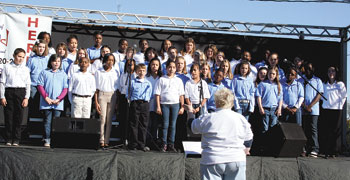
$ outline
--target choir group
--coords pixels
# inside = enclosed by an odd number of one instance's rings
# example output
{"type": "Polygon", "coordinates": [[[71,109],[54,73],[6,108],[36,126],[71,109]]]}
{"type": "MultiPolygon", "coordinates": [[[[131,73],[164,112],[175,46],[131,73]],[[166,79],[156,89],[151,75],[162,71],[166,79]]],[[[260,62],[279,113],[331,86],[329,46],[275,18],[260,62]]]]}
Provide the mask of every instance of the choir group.
{"type": "Polygon", "coordinates": [[[6,145],[18,146],[21,138],[20,121],[23,116],[23,107],[34,106],[35,95],[40,94],[40,103],[35,108],[40,110],[44,118],[44,147],[50,147],[51,120],[55,117],[59,117],[69,106],[72,118],[89,118],[96,113],[100,119],[100,143],[101,147],[108,147],[113,117],[117,117],[120,126],[122,142],[127,142],[129,149],[149,151],[151,147],[159,150],[176,152],[187,135],[186,121],[216,111],[214,95],[219,89],[226,88],[234,93],[234,111],[244,116],[251,124],[255,135],[264,134],[279,121],[296,123],[303,127],[307,140],[305,153],[316,158],[319,152],[318,129],[318,118],[325,118],[325,128],[322,132],[325,138],[324,154],[335,157],[340,152],[341,122],[341,113],[346,97],[345,84],[339,80],[338,68],[330,65],[328,69],[328,77],[324,82],[314,75],[315,69],[314,65],[298,57],[286,68],[282,69],[279,65],[279,57],[277,53],[266,50],[264,59],[254,65],[250,62],[252,58],[250,51],[242,51],[241,46],[235,45],[232,51],[234,55],[232,60],[226,59],[223,51],[219,51],[215,45],[211,44],[202,51],[196,48],[196,43],[192,38],[188,38],[179,52],[169,40],[164,40],[159,51],[149,46],[149,42],[143,38],[139,42],[140,51],[136,52],[134,48],[130,47],[126,39],[119,39],[118,50],[114,51],[107,45],[103,45],[103,36],[99,31],[93,35],[95,44],[89,48],[78,48],[78,38],[74,35],[69,36],[66,43],[57,43],[56,50],[52,46],[50,33],[41,32],[29,58],[25,63],[25,51],[19,48],[14,51],[14,60],[2,69],[0,84],[0,93],[1,103],[5,109],[6,145]],[[185,104],[193,107],[190,112],[184,109],[185,104]],[[321,109],[319,101],[323,101],[321,109]]]}

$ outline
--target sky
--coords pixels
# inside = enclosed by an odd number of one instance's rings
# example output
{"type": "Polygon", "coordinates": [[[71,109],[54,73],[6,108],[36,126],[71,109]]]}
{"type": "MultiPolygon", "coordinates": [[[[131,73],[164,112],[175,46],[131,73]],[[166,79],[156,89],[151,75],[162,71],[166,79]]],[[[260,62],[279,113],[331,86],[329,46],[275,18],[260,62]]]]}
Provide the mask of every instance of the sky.
{"type": "MultiPolygon", "coordinates": [[[[259,23],[291,24],[345,27],[350,25],[350,3],[324,3],[290,2],[272,2],[260,1],[238,0],[175,0],[171,1],[157,0],[149,0],[145,1],[137,0],[104,0],[100,1],[80,0],[58,0],[54,1],[50,0],[1,0],[1,2],[6,3],[24,4],[48,6],[83,9],[108,11],[152,15],[178,17],[182,17],[206,19],[234,21],[244,22],[259,23]]],[[[348,62],[350,59],[350,43],[348,43],[348,62]]],[[[348,80],[350,80],[350,74],[348,71],[348,80]]],[[[348,63],[348,69],[350,69],[350,63],[348,63]]],[[[316,40],[320,38],[313,38],[316,40]]]]}

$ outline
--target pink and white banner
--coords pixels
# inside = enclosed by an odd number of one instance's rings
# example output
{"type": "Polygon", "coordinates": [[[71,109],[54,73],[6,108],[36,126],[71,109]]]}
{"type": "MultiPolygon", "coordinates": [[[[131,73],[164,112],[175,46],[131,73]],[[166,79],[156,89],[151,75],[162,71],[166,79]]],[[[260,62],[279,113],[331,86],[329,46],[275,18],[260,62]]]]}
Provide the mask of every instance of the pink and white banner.
{"type": "Polygon", "coordinates": [[[12,13],[7,13],[3,14],[0,14],[0,69],[2,69],[3,64],[13,62],[13,53],[16,48],[22,48],[26,51],[27,55],[27,59],[35,42],[37,37],[40,32],[45,31],[51,34],[52,18],[43,16],[12,13]]]}

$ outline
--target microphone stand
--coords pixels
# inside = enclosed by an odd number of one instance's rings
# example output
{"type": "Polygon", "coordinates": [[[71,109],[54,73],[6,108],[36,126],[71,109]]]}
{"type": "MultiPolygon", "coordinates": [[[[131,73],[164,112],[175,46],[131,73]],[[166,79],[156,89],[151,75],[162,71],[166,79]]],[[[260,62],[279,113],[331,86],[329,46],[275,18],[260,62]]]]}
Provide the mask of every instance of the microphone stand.
{"type": "Polygon", "coordinates": [[[127,67],[127,79],[125,81],[125,85],[128,85],[127,100],[126,114],[125,125],[125,134],[123,135],[125,139],[124,140],[123,144],[124,144],[126,148],[128,144],[128,137],[129,121],[129,113],[131,94],[131,63],[132,63],[129,58],[126,62],[128,64],[127,67]]]}

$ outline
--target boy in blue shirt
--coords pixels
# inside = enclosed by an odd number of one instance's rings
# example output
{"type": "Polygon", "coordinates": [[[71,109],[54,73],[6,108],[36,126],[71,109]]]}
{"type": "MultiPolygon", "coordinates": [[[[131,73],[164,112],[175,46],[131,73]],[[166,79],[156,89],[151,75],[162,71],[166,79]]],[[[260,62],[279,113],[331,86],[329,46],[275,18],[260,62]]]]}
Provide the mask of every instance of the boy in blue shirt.
{"type": "Polygon", "coordinates": [[[127,98],[131,101],[130,106],[130,114],[129,118],[130,126],[130,138],[129,149],[134,150],[138,149],[140,150],[147,151],[151,150],[145,146],[146,140],[147,130],[149,118],[149,103],[152,93],[152,84],[145,78],[146,72],[146,65],[140,63],[136,68],[137,78],[131,80],[130,91],[127,90],[128,93],[126,94],[127,98]]]}
{"type": "Polygon", "coordinates": [[[301,111],[300,107],[304,100],[304,89],[301,83],[296,80],[297,76],[297,75],[296,71],[292,68],[288,68],[286,74],[286,78],[282,80],[281,79],[281,83],[283,91],[283,101],[282,108],[283,106],[282,117],[282,121],[291,122],[296,123],[301,126],[302,124],[301,111]]]}
{"type": "Polygon", "coordinates": [[[318,93],[323,93],[323,86],[322,82],[318,77],[314,76],[314,68],[312,63],[307,63],[304,68],[305,68],[305,76],[309,83],[303,82],[305,91],[305,97],[303,105],[302,104],[303,110],[303,126],[306,137],[307,137],[306,152],[308,154],[312,157],[317,157],[319,152],[318,133],[318,127],[319,105],[319,101],[321,98],[321,94],[318,93]],[[310,84],[318,90],[316,92],[310,85],[310,84]]]}
{"type": "Polygon", "coordinates": [[[225,88],[225,87],[222,82],[222,81],[224,78],[224,74],[222,70],[216,70],[214,76],[214,81],[215,82],[208,84],[209,91],[210,93],[210,97],[207,102],[207,109],[209,113],[215,112],[216,108],[214,97],[215,92],[220,89],[225,88]]]}

